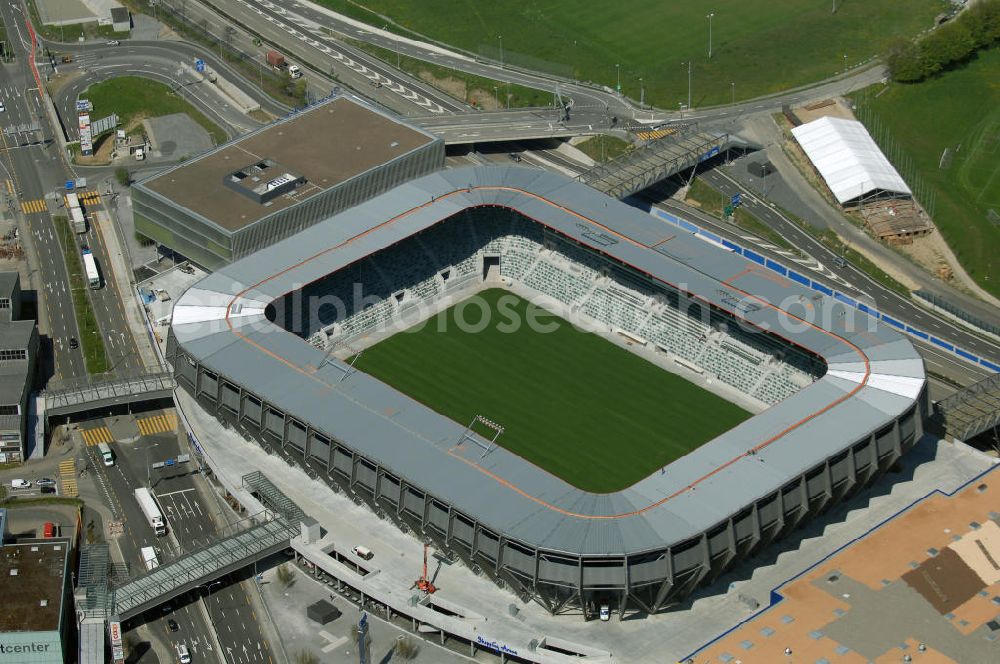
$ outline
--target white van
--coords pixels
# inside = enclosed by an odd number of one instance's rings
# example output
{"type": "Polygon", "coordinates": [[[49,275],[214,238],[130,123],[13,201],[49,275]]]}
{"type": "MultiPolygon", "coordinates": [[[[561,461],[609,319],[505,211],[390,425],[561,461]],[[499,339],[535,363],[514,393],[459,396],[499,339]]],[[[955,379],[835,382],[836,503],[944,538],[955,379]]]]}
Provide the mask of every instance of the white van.
{"type": "Polygon", "coordinates": [[[26,489],[31,488],[32,484],[29,480],[19,479],[13,479],[11,482],[12,489],[26,489]]]}
{"type": "Polygon", "coordinates": [[[353,553],[364,560],[368,560],[372,559],[374,554],[370,550],[365,547],[361,546],[357,546],[353,548],[353,553]]]}
{"type": "Polygon", "coordinates": [[[187,646],[183,644],[179,644],[177,647],[178,660],[180,664],[190,664],[192,660],[187,646]]]}

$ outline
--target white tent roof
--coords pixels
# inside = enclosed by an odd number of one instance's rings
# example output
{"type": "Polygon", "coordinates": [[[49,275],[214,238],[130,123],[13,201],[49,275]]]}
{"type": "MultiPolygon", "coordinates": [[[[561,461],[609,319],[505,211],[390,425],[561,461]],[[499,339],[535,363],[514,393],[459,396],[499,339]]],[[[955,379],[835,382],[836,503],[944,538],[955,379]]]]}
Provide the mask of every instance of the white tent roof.
{"type": "Polygon", "coordinates": [[[902,178],[882,152],[861,122],[832,117],[823,117],[792,129],[793,134],[838,200],[842,204],[878,189],[909,196],[911,191],[902,178]]]}

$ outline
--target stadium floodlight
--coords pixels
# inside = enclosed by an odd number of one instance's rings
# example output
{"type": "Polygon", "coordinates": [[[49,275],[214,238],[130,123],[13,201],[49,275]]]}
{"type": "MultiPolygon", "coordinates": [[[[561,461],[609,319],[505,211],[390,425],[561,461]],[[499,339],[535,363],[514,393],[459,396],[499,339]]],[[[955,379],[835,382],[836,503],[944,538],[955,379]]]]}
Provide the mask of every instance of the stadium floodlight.
{"type": "Polygon", "coordinates": [[[504,427],[481,415],[477,414],[472,420],[463,432],[458,442],[459,446],[467,440],[471,440],[484,450],[480,458],[484,458],[495,446],[497,440],[504,431],[504,427]],[[486,443],[484,437],[476,433],[473,428],[477,423],[481,424],[493,432],[493,437],[486,443]]]}
{"type": "Polygon", "coordinates": [[[355,368],[356,363],[363,353],[363,349],[357,349],[343,338],[332,343],[315,369],[317,371],[330,361],[330,357],[335,357],[338,351],[343,350],[347,351],[345,358],[346,366],[336,363],[330,363],[335,367],[341,370],[343,374],[338,382],[342,382],[348,377],[357,371],[355,368]]]}

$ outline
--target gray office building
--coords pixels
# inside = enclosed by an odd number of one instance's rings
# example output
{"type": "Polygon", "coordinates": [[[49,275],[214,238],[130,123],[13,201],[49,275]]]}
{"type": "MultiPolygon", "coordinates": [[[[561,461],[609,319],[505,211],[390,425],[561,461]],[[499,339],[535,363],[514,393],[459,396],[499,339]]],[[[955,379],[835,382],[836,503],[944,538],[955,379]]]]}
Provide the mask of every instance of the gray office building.
{"type": "Polygon", "coordinates": [[[444,142],[434,135],[399,120],[352,97],[338,96],[218,147],[198,157],[160,173],[134,186],[133,203],[137,231],[212,271],[300,231],[328,217],[412,179],[439,169],[444,163],[444,142]]]}
{"type": "Polygon", "coordinates": [[[36,324],[31,320],[17,320],[21,313],[21,290],[18,273],[0,273],[0,463],[24,461],[25,455],[26,427],[28,401],[34,381],[35,361],[38,353],[39,341],[36,324]]]}

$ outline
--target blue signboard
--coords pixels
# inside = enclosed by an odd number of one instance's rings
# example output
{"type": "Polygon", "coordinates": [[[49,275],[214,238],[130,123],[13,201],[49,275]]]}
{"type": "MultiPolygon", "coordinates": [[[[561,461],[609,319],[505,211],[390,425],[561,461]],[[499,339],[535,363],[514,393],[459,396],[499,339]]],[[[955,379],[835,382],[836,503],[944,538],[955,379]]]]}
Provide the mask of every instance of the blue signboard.
{"type": "Polygon", "coordinates": [[[75,188],[75,184],[74,180],[67,180],[65,184],[65,188],[67,191],[71,191],[75,188]]]}
{"type": "Polygon", "coordinates": [[[195,67],[196,71],[200,73],[205,71],[205,64],[204,60],[200,59],[195,59],[195,67]]]}
{"type": "Polygon", "coordinates": [[[731,196],[731,205],[735,207],[739,206],[741,203],[741,193],[737,192],[731,196]]]}

